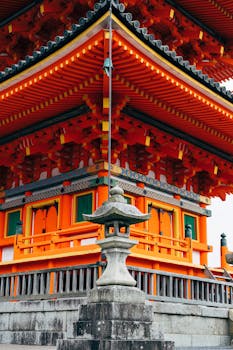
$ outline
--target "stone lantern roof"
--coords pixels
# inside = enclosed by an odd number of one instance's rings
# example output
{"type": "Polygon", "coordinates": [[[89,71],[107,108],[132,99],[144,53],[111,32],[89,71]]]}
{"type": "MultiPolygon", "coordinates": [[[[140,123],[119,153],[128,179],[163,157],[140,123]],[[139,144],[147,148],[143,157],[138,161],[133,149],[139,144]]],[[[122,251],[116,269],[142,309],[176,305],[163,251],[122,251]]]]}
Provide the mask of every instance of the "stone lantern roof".
{"type": "Polygon", "coordinates": [[[89,215],[87,214],[83,214],[84,220],[92,222],[101,224],[105,224],[108,222],[119,221],[123,222],[127,225],[135,224],[146,221],[150,218],[150,214],[144,214],[139,211],[136,207],[130,204],[127,204],[126,200],[123,196],[125,191],[118,186],[116,186],[109,191],[111,196],[108,200],[104,202],[102,206],[97,209],[94,213],[89,215]]]}

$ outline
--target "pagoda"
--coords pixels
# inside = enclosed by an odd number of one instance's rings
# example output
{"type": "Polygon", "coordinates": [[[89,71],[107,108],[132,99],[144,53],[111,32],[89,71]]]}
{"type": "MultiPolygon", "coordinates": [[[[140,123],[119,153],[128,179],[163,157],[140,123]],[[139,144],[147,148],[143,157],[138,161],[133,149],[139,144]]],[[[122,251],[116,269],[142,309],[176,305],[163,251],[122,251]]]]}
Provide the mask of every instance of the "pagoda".
{"type": "MultiPolygon", "coordinates": [[[[24,0],[19,2],[2,0],[0,11],[0,228],[0,273],[8,273],[96,263],[103,258],[96,242],[104,237],[102,224],[84,221],[83,214],[90,215],[108,199],[109,185],[122,187],[127,204],[133,204],[143,213],[150,213],[149,221],[132,224],[130,236],[138,242],[127,259],[129,265],[203,277],[212,247],[208,244],[206,222],[211,213],[208,207],[213,196],[223,198],[233,192],[233,94],[217,82],[233,77],[233,5],[231,1],[217,0],[158,0],[96,1],[24,0]]],[[[221,274],[223,265],[213,272],[221,274]]]]}

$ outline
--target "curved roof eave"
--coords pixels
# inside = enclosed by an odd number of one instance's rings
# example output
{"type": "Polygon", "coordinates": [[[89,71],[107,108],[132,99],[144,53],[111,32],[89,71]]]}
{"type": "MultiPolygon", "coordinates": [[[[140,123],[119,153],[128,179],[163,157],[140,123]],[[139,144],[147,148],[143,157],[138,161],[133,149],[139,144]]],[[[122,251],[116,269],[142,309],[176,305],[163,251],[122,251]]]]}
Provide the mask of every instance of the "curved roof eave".
{"type": "MultiPolygon", "coordinates": [[[[140,21],[134,20],[132,14],[125,12],[125,6],[118,1],[113,1],[113,13],[120,22],[127,27],[129,31],[139,39],[149,48],[175,67],[219,96],[232,103],[233,101],[233,94],[213,79],[204,74],[188,61],[184,60],[182,56],[177,56],[176,51],[171,51],[167,45],[163,45],[160,40],[156,40],[152,34],[149,34],[147,28],[140,27],[140,21]]],[[[46,46],[42,46],[39,51],[34,51],[32,56],[26,56],[24,60],[20,60],[18,63],[6,68],[4,72],[0,72],[0,83],[2,83],[40,62],[67,45],[90,27],[91,26],[99,21],[103,29],[103,23],[106,25],[110,4],[110,0],[103,0],[96,3],[93,11],[88,11],[85,17],[80,18],[79,23],[73,25],[71,30],[66,30],[63,36],[57,36],[54,41],[49,41],[46,46]]],[[[40,70],[42,67],[40,63],[40,70]]],[[[56,59],[60,56],[58,55],[56,59]]]]}

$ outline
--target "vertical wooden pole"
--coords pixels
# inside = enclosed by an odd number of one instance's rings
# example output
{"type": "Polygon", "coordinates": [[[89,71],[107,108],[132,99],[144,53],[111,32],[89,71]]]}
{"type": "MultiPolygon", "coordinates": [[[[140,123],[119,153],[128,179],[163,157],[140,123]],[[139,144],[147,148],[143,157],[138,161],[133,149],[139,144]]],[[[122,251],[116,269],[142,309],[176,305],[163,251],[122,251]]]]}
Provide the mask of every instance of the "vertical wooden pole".
{"type": "Polygon", "coordinates": [[[221,268],[226,268],[228,267],[228,263],[226,261],[226,257],[225,257],[228,252],[227,242],[226,235],[227,234],[223,233],[221,235],[220,248],[221,264],[221,268]]]}
{"type": "MultiPolygon", "coordinates": [[[[71,224],[72,203],[72,198],[70,194],[63,194],[61,198],[60,207],[60,228],[63,229],[69,228],[71,224]]],[[[63,181],[63,186],[65,189],[65,187],[70,185],[70,183],[69,181],[65,181],[64,183],[63,181]]]]}
{"type": "MultiPolygon", "coordinates": [[[[0,231],[1,233],[0,240],[3,239],[4,239],[4,235],[5,221],[5,216],[6,216],[5,212],[0,211],[0,231]]],[[[2,261],[2,249],[0,249],[0,261],[2,261]]],[[[2,199],[4,198],[0,199],[0,204],[4,203],[4,199],[2,199]]]]}
{"type": "MultiPolygon", "coordinates": [[[[104,202],[108,200],[108,185],[100,185],[97,187],[96,194],[96,208],[100,207],[104,202]]],[[[103,239],[104,237],[104,230],[102,225],[99,230],[99,239],[103,239]]],[[[105,173],[101,172],[97,175],[99,175],[99,177],[104,176],[105,173]]]]}
{"type": "MultiPolygon", "coordinates": [[[[145,197],[143,196],[138,196],[136,199],[135,204],[138,209],[143,213],[145,213],[146,210],[145,205],[145,197]]],[[[136,224],[136,227],[140,229],[144,229],[145,227],[145,222],[141,222],[143,223],[136,224]]],[[[145,187],[144,183],[139,182],[137,183],[137,187],[144,189],[143,188],[145,187]]]]}
{"type": "MultiPolygon", "coordinates": [[[[207,221],[206,216],[202,215],[199,220],[199,226],[200,242],[202,243],[207,244],[207,221]]],[[[200,264],[205,265],[209,262],[208,261],[207,256],[208,252],[201,252],[200,255],[200,264]]],[[[200,207],[205,208],[206,208],[206,205],[204,203],[200,203],[200,207]]]]}
{"type": "MultiPolygon", "coordinates": [[[[101,206],[107,199],[108,201],[108,186],[106,185],[98,185],[97,189],[96,198],[96,203],[95,207],[97,208],[101,206]]],[[[98,178],[106,177],[108,176],[108,172],[106,170],[102,170],[98,172],[98,178]]]]}
{"type": "MultiPolygon", "coordinates": [[[[187,298],[190,300],[192,300],[193,297],[192,292],[192,284],[191,280],[188,280],[187,283],[187,298]]],[[[192,268],[189,268],[188,271],[188,275],[190,276],[194,276],[194,272],[192,268]]]]}
{"type": "MultiPolygon", "coordinates": [[[[155,273],[153,276],[153,295],[156,296],[157,296],[157,276],[155,273]]],[[[160,270],[160,266],[159,262],[153,263],[153,267],[152,265],[153,270],[160,270]]]]}
{"type": "MultiPolygon", "coordinates": [[[[50,272],[49,285],[49,294],[51,295],[55,293],[56,291],[56,289],[54,285],[55,281],[55,273],[57,272],[50,272]]],[[[51,269],[55,266],[54,265],[53,261],[50,261],[49,264],[49,269],[51,269]]]]}

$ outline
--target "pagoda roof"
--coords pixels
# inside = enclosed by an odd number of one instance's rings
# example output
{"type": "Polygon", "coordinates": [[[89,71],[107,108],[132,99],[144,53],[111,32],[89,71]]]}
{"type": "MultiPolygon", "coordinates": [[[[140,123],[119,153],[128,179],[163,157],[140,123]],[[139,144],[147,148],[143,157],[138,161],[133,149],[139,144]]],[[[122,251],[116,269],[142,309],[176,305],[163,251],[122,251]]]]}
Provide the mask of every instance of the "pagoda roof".
{"type": "Polygon", "coordinates": [[[14,0],[10,0],[4,1],[5,0],[1,1],[0,14],[0,23],[7,22],[8,22],[10,17],[15,17],[24,12],[28,9],[34,6],[36,5],[34,4],[41,2],[41,0],[33,0],[35,1],[29,0],[20,0],[22,1],[14,0]]]}
{"type": "Polygon", "coordinates": [[[195,18],[198,22],[201,27],[205,28],[214,36],[220,40],[224,43],[231,42],[232,45],[233,31],[233,27],[232,23],[233,19],[233,2],[230,0],[213,0],[209,1],[201,0],[166,0],[166,2],[180,9],[195,18]]]}
{"type": "MultiPolygon", "coordinates": [[[[233,21],[233,2],[230,0],[213,0],[209,1],[203,0],[165,0],[166,3],[176,8],[193,21],[197,23],[201,27],[206,30],[212,35],[220,40],[224,43],[228,41],[232,42],[233,34],[232,19],[233,21]]],[[[0,10],[0,26],[2,26],[6,23],[9,23],[13,19],[17,17],[39,4],[43,3],[43,0],[20,0],[22,1],[14,0],[2,0],[0,10]]],[[[130,6],[130,1],[128,3],[130,6]]]]}
{"type": "MultiPolygon", "coordinates": [[[[117,92],[114,97],[121,112],[126,103],[129,108],[136,110],[139,115],[141,110],[153,120],[160,120],[196,138],[201,140],[226,153],[227,159],[231,159],[233,152],[233,136],[232,127],[233,109],[232,104],[233,98],[232,93],[210,78],[158,40],[136,21],[132,14],[125,11],[124,5],[120,3],[114,3],[113,10],[113,62],[114,66],[113,79],[113,92],[117,92]]],[[[93,11],[88,11],[86,17],[82,17],[78,24],[74,24],[71,30],[65,30],[64,35],[58,36],[40,49],[11,67],[1,74],[1,82],[0,90],[1,94],[0,137],[10,135],[31,125],[78,106],[85,102],[92,111],[97,109],[95,104],[96,98],[102,103],[103,85],[104,76],[103,72],[105,31],[108,27],[109,15],[109,1],[101,1],[96,3],[93,11]]]]}
{"type": "MultiPolygon", "coordinates": [[[[119,148],[123,159],[127,151],[130,161],[129,169],[135,169],[134,157],[140,154],[136,169],[140,169],[141,174],[147,174],[152,163],[161,170],[168,166],[171,175],[175,169],[176,178],[168,178],[168,182],[182,187],[187,178],[192,180],[197,194],[203,177],[207,183],[207,189],[199,189],[203,195],[222,195],[232,190],[233,158],[233,95],[189,62],[151,34],[137,19],[131,12],[126,12],[124,4],[114,1],[111,15],[109,0],[95,3],[94,10],[90,11],[68,30],[2,73],[0,89],[0,164],[7,180],[8,172],[12,174],[11,178],[2,185],[11,188],[13,179],[12,162],[16,172],[28,163],[38,165],[34,179],[38,179],[40,159],[49,153],[48,162],[56,162],[63,152],[76,155],[73,165],[79,164],[82,149],[86,164],[90,155],[95,163],[100,157],[106,159],[107,144],[106,140],[107,132],[106,123],[110,105],[109,96],[109,79],[103,70],[104,61],[110,56],[108,52],[111,38],[113,70],[112,75],[112,130],[113,157],[117,156],[119,148]],[[109,29],[111,18],[113,30],[111,37],[109,29]],[[96,143],[100,146],[101,153],[96,152],[96,143]],[[144,155],[150,163],[144,164],[144,155]]],[[[60,164],[61,171],[67,171],[68,165],[60,164]]],[[[30,181],[27,172],[25,181],[30,181]]]]}
{"type": "MultiPolygon", "coordinates": [[[[224,87],[197,68],[181,56],[177,55],[175,51],[170,50],[168,46],[163,44],[160,40],[156,40],[153,34],[149,34],[147,28],[141,26],[139,21],[134,19],[132,14],[125,11],[125,6],[117,1],[113,5],[113,13],[139,38],[155,51],[170,62],[197,80],[201,82],[201,83],[230,101],[233,101],[233,94],[224,87]]],[[[77,24],[73,24],[71,30],[66,30],[62,36],[57,36],[54,41],[49,41],[46,45],[41,47],[40,50],[34,51],[31,56],[26,56],[24,60],[20,60],[18,63],[6,68],[5,71],[0,72],[0,83],[19,73],[44,59],[70,42],[105,13],[109,10],[110,0],[104,0],[96,3],[93,11],[88,11],[86,17],[82,17],[77,24]]]]}
{"type": "MultiPolygon", "coordinates": [[[[172,49],[176,50],[178,55],[194,64],[206,74],[218,81],[224,80],[233,77],[233,13],[231,0],[192,0],[188,1],[182,0],[151,0],[149,5],[142,0],[127,0],[127,6],[127,11],[132,13],[135,18],[145,25],[150,33],[154,33],[156,39],[160,39],[164,45],[168,45],[172,49]]],[[[38,0],[30,1],[2,0],[0,11],[0,39],[3,46],[0,55],[0,70],[12,63],[16,64],[19,59],[23,60],[26,55],[31,55],[32,50],[39,51],[39,45],[46,46],[46,39],[50,40],[57,34],[62,35],[64,28],[68,28],[77,16],[85,16],[85,12],[96,4],[94,0],[86,1],[80,0],[68,1],[64,4],[58,0],[38,0]]]]}

